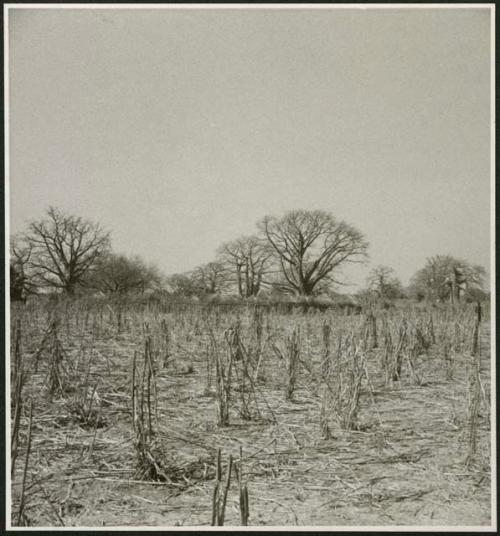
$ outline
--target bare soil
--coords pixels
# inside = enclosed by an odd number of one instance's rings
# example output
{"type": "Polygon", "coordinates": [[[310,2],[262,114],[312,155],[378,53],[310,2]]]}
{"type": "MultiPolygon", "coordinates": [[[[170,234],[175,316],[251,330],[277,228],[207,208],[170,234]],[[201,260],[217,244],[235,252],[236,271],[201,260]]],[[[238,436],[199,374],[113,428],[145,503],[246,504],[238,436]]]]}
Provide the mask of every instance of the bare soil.
{"type": "MultiPolygon", "coordinates": [[[[486,320],[481,327],[481,374],[482,392],[477,429],[477,450],[471,464],[465,464],[469,447],[469,382],[473,360],[466,344],[454,357],[452,378],[447,377],[439,343],[431,346],[414,364],[420,380],[416,383],[405,366],[400,380],[386,383],[381,365],[382,347],[365,350],[367,375],[362,382],[357,428],[344,431],[331,422],[331,439],[321,438],[319,421],[320,405],[318,377],[322,355],[322,326],[327,321],[333,326],[332,342],[341,332],[363,324],[363,316],[340,316],[327,312],[283,314],[268,313],[264,318],[265,339],[262,369],[255,387],[261,418],[244,421],[238,413],[238,396],[235,392],[229,427],[218,427],[214,380],[208,385],[207,352],[209,341],[206,325],[211,325],[223,352],[224,330],[235,322],[235,314],[206,312],[196,309],[171,313],[149,308],[127,307],[74,305],[58,306],[60,321],[57,334],[64,352],[61,364],[62,389],[49,396],[50,348],[41,344],[50,324],[51,309],[34,303],[12,309],[12,325],[20,321],[22,358],[28,373],[20,429],[20,447],[12,482],[12,524],[16,526],[25,462],[28,422],[28,400],[33,399],[32,443],[25,485],[25,523],[34,526],[209,526],[211,522],[215,452],[221,447],[224,467],[230,453],[237,460],[242,446],[244,479],[249,491],[250,525],[281,526],[373,526],[404,525],[489,526],[491,522],[490,413],[490,331],[486,320]],[[170,481],[140,481],[137,476],[137,459],[131,407],[131,380],[134,351],[139,364],[147,332],[153,335],[157,361],[158,425],[170,481]],[[298,324],[301,329],[301,361],[297,386],[291,400],[285,398],[286,366],[271,349],[271,340],[277,344],[298,324]],[[81,398],[84,387],[94,399],[93,419],[80,419],[73,405],[81,398]],[[164,364],[161,321],[169,327],[168,356],[164,364]]],[[[234,478],[228,494],[225,525],[240,526],[238,486],[234,478]]],[[[248,337],[252,337],[252,313],[250,309],[238,315],[248,337]]],[[[454,319],[439,320],[440,311],[434,312],[436,329],[454,319]]]]}

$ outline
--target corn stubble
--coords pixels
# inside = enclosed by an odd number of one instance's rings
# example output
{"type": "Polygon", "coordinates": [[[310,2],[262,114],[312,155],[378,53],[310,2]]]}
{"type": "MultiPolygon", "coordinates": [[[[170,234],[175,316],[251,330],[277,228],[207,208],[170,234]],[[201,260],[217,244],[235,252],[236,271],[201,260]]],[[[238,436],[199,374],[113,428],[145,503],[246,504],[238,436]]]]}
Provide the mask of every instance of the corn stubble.
{"type": "MultiPolygon", "coordinates": [[[[119,341],[129,330],[134,340],[132,370],[127,372],[125,400],[132,423],[133,439],[129,447],[135,459],[130,475],[139,481],[172,484],[181,481],[186,485],[187,474],[174,465],[174,453],[166,447],[164,428],[169,426],[168,418],[159,416],[166,409],[160,396],[166,388],[165,378],[172,379],[174,361],[199,359],[204,376],[201,391],[216,422],[214,437],[227,437],[233,427],[280,424],[276,414],[282,405],[300,407],[303,393],[316,401],[320,437],[331,442],[339,434],[348,434],[362,429],[361,424],[376,412],[377,399],[373,395],[373,383],[379,392],[399,391],[404,398],[406,390],[424,388],[428,382],[441,382],[444,389],[466,371],[467,387],[463,393],[463,419],[454,419],[466,439],[465,465],[471,468],[484,457],[480,447],[482,409],[489,411],[482,381],[481,356],[482,311],[468,308],[382,311],[372,309],[367,316],[347,316],[328,313],[292,313],[285,317],[280,312],[249,309],[243,314],[206,309],[198,310],[156,304],[110,307],[103,304],[75,300],[51,309],[48,316],[32,305],[13,319],[11,354],[11,474],[20,489],[12,522],[18,526],[30,524],[30,503],[26,494],[45,489],[43,485],[30,487],[31,457],[37,453],[38,429],[33,424],[33,400],[56,412],[63,408],[71,418],[70,422],[90,431],[93,437],[86,461],[96,458],[97,431],[107,425],[105,384],[111,380],[119,361],[96,351],[98,341],[119,341]],[[42,322],[46,327],[33,344],[31,340],[42,322]],[[39,370],[44,380],[34,382],[39,370]],[[25,352],[26,340],[34,350],[25,352]]],[[[207,439],[204,479],[215,477],[211,524],[220,527],[226,522],[227,501],[235,484],[239,506],[239,525],[249,524],[248,482],[244,481],[243,456],[229,456],[223,468],[221,442],[209,443],[207,439]]],[[[59,526],[65,522],[54,514],[54,519],[59,526]]],[[[56,414],[54,421],[64,417],[56,414]]]]}
{"type": "Polygon", "coordinates": [[[321,393],[320,426],[321,437],[328,440],[331,436],[330,420],[334,420],[338,428],[342,430],[353,430],[358,428],[358,415],[360,407],[360,398],[362,383],[365,376],[365,359],[353,336],[338,339],[336,351],[326,357],[324,361],[322,376],[323,383],[321,393]]]}

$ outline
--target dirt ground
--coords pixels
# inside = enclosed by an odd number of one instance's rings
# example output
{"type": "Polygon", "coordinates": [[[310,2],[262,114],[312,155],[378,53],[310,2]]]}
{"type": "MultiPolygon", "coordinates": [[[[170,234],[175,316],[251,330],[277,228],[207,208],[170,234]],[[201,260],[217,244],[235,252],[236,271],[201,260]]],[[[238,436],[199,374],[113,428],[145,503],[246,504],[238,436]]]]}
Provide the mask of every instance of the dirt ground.
{"type": "MultiPolygon", "coordinates": [[[[215,388],[208,383],[206,327],[197,311],[183,314],[126,310],[119,319],[112,308],[86,315],[84,309],[66,311],[57,333],[63,349],[62,376],[66,375],[64,392],[47,395],[50,353],[41,343],[49,325],[47,311],[36,305],[13,311],[12,322],[20,319],[21,353],[29,375],[24,390],[26,400],[33,399],[31,452],[26,473],[24,523],[33,526],[209,526],[211,522],[215,452],[221,447],[224,468],[230,453],[237,461],[241,446],[243,474],[249,493],[249,525],[276,526],[489,526],[491,522],[490,417],[490,335],[488,322],[483,322],[481,333],[481,402],[477,424],[477,450],[472,464],[465,463],[469,447],[469,380],[472,359],[466,351],[454,355],[452,378],[446,376],[438,343],[419,356],[416,366],[420,381],[414,382],[404,368],[400,380],[386,383],[380,364],[380,351],[377,347],[366,352],[366,372],[361,388],[357,428],[345,431],[332,424],[330,439],[321,438],[319,421],[320,405],[316,372],[320,367],[322,327],[326,320],[334,326],[332,340],[339,329],[364,320],[325,313],[284,315],[275,313],[266,319],[267,340],[279,341],[293,324],[302,326],[301,358],[296,389],[290,401],[284,395],[285,365],[266,344],[257,388],[260,419],[242,420],[236,411],[231,411],[230,426],[218,427],[215,388]],[[165,366],[158,356],[157,383],[158,426],[167,465],[175,475],[170,482],[142,481],[137,477],[137,458],[131,408],[131,378],[134,356],[140,360],[146,330],[154,331],[157,348],[161,348],[160,322],[170,326],[169,355],[165,366]],[[93,425],[82,424],[72,408],[84,379],[86,385],[97,386],[93,395],[97,417],[93,425]]],[[[28,402],[21,413],[19,453],[12,482],[12,525],[16,525],[24,471],[28,423],[28,402]]],[[[234,477],[228,493],[225,526],[240,526],[238,485],[234,477]]],[[[221,314],[214,322],[222,348],[224,330],[235,320],[231,315],[221,314]]],[[[244,326],[251,324],[251,314],[241,315],[244,326]]]]}

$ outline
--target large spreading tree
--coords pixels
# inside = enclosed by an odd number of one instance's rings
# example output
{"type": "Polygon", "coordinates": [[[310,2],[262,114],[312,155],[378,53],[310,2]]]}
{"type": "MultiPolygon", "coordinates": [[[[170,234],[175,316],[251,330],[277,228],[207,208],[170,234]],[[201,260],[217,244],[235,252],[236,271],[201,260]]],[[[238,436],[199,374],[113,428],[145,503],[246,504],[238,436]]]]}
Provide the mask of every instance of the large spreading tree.
{"type": "Polygon", "coordinates": [[[51,206],[47,211],[46,216],[40,220],[31,222],[24,237],[24,241],[31,249],[31,255],[29,265],[34,276],[40,285],[60,289],[68,295],[72,295],[78,287],[82,285],[88,272],[101,257],[108,252],[110,245],[110,235],[102,229],[100,225],[82,218],[65,213],[51,206]]]}
{"type": "Polygon", "coordinates": [[[334,280],[333,275],[336,270],[346,263],[363,262],[367,256],[368,244],[363,234],[350,224],[338,220],[328,212],[318,210],[312,211],[297,210],[288,212],[282,218],[267,216],[258,224],[272,249],[283,274],[283,289],[302,297],[312,296],[321,283],[334,280]]]}

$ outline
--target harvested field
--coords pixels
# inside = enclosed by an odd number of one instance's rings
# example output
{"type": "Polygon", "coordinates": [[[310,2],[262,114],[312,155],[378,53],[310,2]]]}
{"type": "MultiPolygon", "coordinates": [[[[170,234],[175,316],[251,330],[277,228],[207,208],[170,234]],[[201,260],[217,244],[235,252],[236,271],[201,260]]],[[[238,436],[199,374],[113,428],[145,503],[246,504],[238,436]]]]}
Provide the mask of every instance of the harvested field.
{"type": "Polygon", "coordinates": [[[251,306],[230,310],[198,306],[189,307],[70,299],[53,302],[34,300],[11,308],[11,422],[13,459],[11,525],[84,527],[115,526],[207,526],[211,525],[320,526],[416,525],[483,526],[491,525],[490,408],[490,325],[485,313],[480,323],[474,306],[398,309],[355,315],[329,311],[259,311],[251,306]],[[232,478],[227,482],[228,456],[232,456],[232,478]]]}

